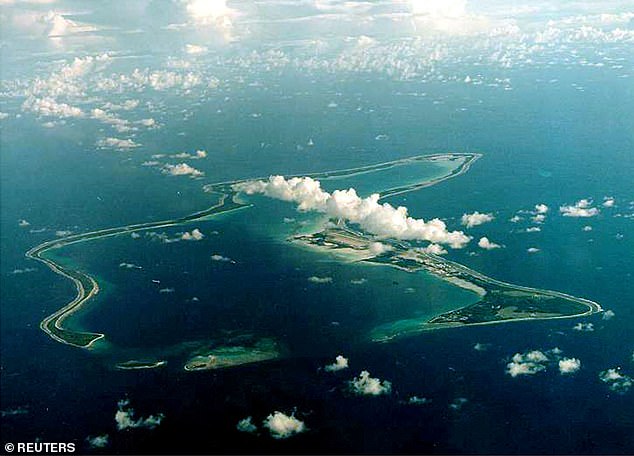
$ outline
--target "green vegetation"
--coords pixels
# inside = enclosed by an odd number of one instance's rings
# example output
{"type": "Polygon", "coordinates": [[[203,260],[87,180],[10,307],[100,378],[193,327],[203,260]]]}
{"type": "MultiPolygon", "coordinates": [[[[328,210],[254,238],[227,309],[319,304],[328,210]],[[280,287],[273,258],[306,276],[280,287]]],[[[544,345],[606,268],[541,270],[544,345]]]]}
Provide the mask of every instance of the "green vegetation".
{"type": "Polygon", "coordinates": [[[538,319],[577,316],[588,312],[588,306],[573,300],[550,296],[536,292],[532,294],[527,293],[512,295],[495,289],[489,291],[482,300],[470,306],[443,314],[431,319],[428,323],[437,324],[458,323],[462,325],[486,323],[517,319],[538,319]]]}
{"type": "MultiPolygon", "coordinates": [[[[484,297],[476,304],[438,316],[426,323],[428,328],[436,327],[488,323],[511,320],[579,316],[601,311],[600,305],[590,301],[555,292],[531,289],[496,281],[458,264],[433,255],[412,250],[408,244],[391,240],[381,241],[392,246],[392,250],[379,256],[371,253],[370,244],[375,240],[370,236],[343,226],[318,233],[297,237],[298,241],[330,249],[351,249],[363,253],[366,261],[387,265],[411,272],[423,269],[456,285],[477,293],[484,297]]],[[[63,326],[65,320],[99,292],[99,285],[93,277],[81,271],[70,269],[45,256],[46,251],[62,248],[66,245],[157,228],[171,227],[209,218],[252,206],[236,200],[235,184],[244,180],[205,185],[204,190],[217,198],[217,203],[204,210],[175,219],[109,228],[47,241],[29,250],[26,256],[44,263],[54,272],[67,278],[75,284],[77,291],[75,298],[63,307],[43,320],[39,327],[55,340],[75,347],[90,348],[95,341],[104,338],[103,334],[72,330],[63,326]]],[[[387,190],[381,193],[382,198],[430,186],[465,173],[480,154],[437,154],[408,158],[390,162],[338,171],[309,174],[312,178],[330,179],[380,171],[414,162],[446,160],[460,162],[449,174],[430,180],[387,190]]],[[[204,354],[197,354],[184,367],[188,370],[218,368],[275,358],[279,355],[276,347],[256,344],[252,347],[237,346],[217,348],[204,354]]]]}
{"type": "MultiPolygon", "coordinates": [[[[588,300],[553,291],[536,289],[505,283],[483,275],[464,266],[436,255],[427,253],[404,242],[390,241],[391,250],[361,261],[393,267],[409,272],[424,270],[453,284],[477,294],[480,298],[477,303],[439,315],[429,320],[407,319],[382,325],[371,332],[372,340],[384,341],[407,334],[438,328],[497,323],[511,321],[579,317],[602,311],[598,304],[588,300]]],[[[371,236],[344,226],[339,226],[317,233],[295,237],[298,241],[330,250],[348,249],[365,250],[370,254],[370,246],[374,240],[371,236]]]]}
{"type": "Polygon", "coordinates": [[[271,339],[261,339],[251,346],[220,346],[201,354],[194,355],[184,366],[184,370],[191,371],[217,369],[233,367],[240,365],[276,359],[280,356],[280,351],[276,342],[271,339]]]}
{"type": "Polygon", "coordinates": [[[164,366],[168,363],[165,361],[152,361],[132,360],[127,361],[119,363],[114,366],[118,369],[127,370],[150,369],[164,366]]]}

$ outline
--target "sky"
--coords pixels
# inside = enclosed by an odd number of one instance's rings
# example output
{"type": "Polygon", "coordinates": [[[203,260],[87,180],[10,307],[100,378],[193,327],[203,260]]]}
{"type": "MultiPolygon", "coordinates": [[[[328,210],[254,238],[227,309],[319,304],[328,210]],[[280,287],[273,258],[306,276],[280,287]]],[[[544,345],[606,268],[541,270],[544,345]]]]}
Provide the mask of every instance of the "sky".
{"type": "Polygon", "coordinates": [[[634,41],[634,1],[564,1],[522,2],[447,0],[381,0],[375,1],[287,0],[236,1],[224,0],[174,0],[122,2],[87,2],[72,0],[0,0],[1,89],[2,119],[23,114],[34,116],[46,127],[82,120],[90,121],[109,130],[94,145],[100,149],[129,150],[142,146],[137,134],[161,128],[161,121],[151,114],[159,109],[155,103],[145,116],[133,115],[142,96],[174,96],[203,99],[218,89],[234,84],[255,84],[262,74],[295,70],[310,74],[325,73],[336,77],[361,74],[377,74],[394,80],[456,82],[513,90],[512,72],[519,69],[547,69],[554,64],[569,67],[597,67],[619,78],[631,77],[631,45],[634,41]]]}

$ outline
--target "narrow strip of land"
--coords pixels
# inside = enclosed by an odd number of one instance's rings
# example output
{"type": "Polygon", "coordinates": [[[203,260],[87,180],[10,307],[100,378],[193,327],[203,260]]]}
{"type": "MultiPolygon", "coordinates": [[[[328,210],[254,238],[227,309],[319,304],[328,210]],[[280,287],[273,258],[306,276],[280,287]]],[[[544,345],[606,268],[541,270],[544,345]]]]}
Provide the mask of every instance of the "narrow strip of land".
{"type": "MultiPolygon", "coordinates": [[[[152,229],[172,227],[190,223],[252,206],[238,200],[233,185],[253,179],[242,179],[233,181],[204,185],[204,191],[217,195],[217,203],[206,209],[180,218],[102,229],[47,241],[29,250],[25,256],[43,263],[54,272],[73,282],[77,293],[70,302],[42,320],[39,327],[54,340],[74,347],[89,348],[106,336],[102,333],[87,332],[69,328],[64,325],[67,319],[82,308],[90,300],[99,293],[99,284],[94,278],[84,271],[65,266],[45,255],[48,251],[81,242],[85,242],[152,229]]],[[[600,306],[591,301],[557,292],[535,289],[509,284],[489,278],[464,266],[434,255],[419,253],[414,258],[401,246],[391,253],[383,257],[365,260],[410,270],[424,269],[471,290],[483,289],[488,296],[481,300],[478,308],[469,307],[441,315],[426,323],[430,327],[493,323],[505,319],[521,320],[522,314],[534,310],[534,306],[525,306],[516,313],[511,305],[504,306],[505,311],[492,314],[492,310],[499,310],[494,303],[491,308],[490,296],[501,290],[506,290],[505,299],[510,299],[510,292],[525,294],[524,299],[537,296],[558,299],[583,305],[585,312],[565,312],[567,318],[571,315],[580,316],[600,311],[600,306]]],[[[309,174],[311,178],[327,180],[380,171],[421,161],[460,161],[460,165],[444,175],[431,179],[385,190],[379,194],[382,199],[438,184],[466,173],[481,155],[473,153],[450,153],[418,156],[372,165],[335,171],[309,174]]],[[[372,242],[371,236],[348,230],[346,236],[331,230],[309,236],[303,240],[313,244],[320,244],[327,237],[332,237],[336,247],[358,249],[360,244],[372,242]]],[[[560,313],[549,318],[562,317],[560,313]]],[[[398,247],[400,243],[393,241],[394,245],[398,247]]],[[[529,316],[523,319],[537,318],[529,316]]]]}

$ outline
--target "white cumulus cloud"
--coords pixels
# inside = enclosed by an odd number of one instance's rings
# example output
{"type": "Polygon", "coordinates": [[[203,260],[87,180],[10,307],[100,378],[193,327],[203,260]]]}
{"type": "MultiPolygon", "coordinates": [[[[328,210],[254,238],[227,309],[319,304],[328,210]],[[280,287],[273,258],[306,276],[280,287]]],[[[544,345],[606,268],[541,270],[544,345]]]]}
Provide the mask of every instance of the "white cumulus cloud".
{"type": "Polygon", "coordinates": [[[594,327],[593,323],[584,323],[578,322],[573,328],[574,330],[582,332],[592,332],[594,331],[594,327]]]}
{"type": "Polygon", "coordinates": [[[447,250],[440,245],[438,244],[432,243],[427,246],[419,249],[423,252],[436,255],[444,255],[448,253],[447,250]]]}
{"type": "Polygon", "coordinates": [[[471,214],[463,214],[461,218],[461,223],[467,227],[467,228],[471,228],[475,226],[480,225],[491,221],[495,218],[492,214],[488,213],[481,213],[477,211],[471,214]]]}
{"type": "Polygon", "coordinates": [[[131,139],[121,139],[113,137],[108,137],[98,141],[97,146],[101,148],[112,148],[120,150],[127,150],[139,147],[139,144],[135,142],[131,139]]]}
{"type": "Polygon", "coordinates": [[[335,359],[335,362],[324,367],[324,370],[328,372],[333,372],[338,371],[349,368],[349,360],[342,355],[338,355],[335,359]]]}
{"type": "Polygon", "coordinates": [[[109,442],[109,437],[106,433],[102,435],[92,436],[87,437],[86,440],[88,444],[91,448],[103,448],[107,446],[109,442]]]}
{"type": "Polygon", "coordinates": [[[590,206],[592,205],[592,201],[588,199],[581,199],[573,205],[565,205],[560,207],[560,212],[563,216],[568,217],[577,217],[584,218],[591,217],[595,216],[599,214],[599,210],[597,208],[590,206]]]}
{"type": "Polygon", "coordinates": [[[203,172],[191,166],[186,163],[181,163],[176,165],[168,164],[163,165],[162,170],[163,173],[173,176],[189,176],[193,178],[205,176],[203,172]]]}
{"type": "Polygon", "coordinates": [[[257,430],[257,426],[252,422],[252,418],[253,417],[249,416],[243,419],[242,419],[237,423],[236,427],[238,431],[242,432],[251,433],[255,433],[257,430]]]}
{"type": "Polygon", "coordinates": [[[233,261],[232,259],[227,257],[220,254],[214,254],[210,256],[211,260],[217,262],[221,262],[236,263],[234,259],[233,261]]]}
{"type": "Polygon", "coordinates": [[[438,219],[427,220],[410,218],[407,208],[402,206],[396,208],[388,203],[380,204],[378,193],[362,199],[353,188],[346,190],[336,190],[331,194],[321,189],[320,182],[308,177],[286,179],[282,176],[272,176],[266,181],[252,181],[236,184],[233,189],[249,194],[263,194],[269,197],[291,202],[297,202],[299,211],[316,211],[325,213],[332,218],[342,219],[357,224],[370,233],[378,236],[412,240],[422,240],[449,245],[454,248],[461,248],[469,242],[470,238],[461,231],[448,231],[445,223],[438,219]]]}
{"type": "Polygon", "coordinates": [[[80,108],[58,101],[50,97],[37,98],[30,95],[22,104],[22,109],[26,111],[30,111],[42,116],[65,118],[81,117],[85,115],[80,108]]]}
{"type": "Polygon", "coordinates": [[[197,227],[190,232],[185,232],[181,235],[181,239],[183,240],[190,241],[199,241],[203,239],[205,236],[197,227]]]}
{"type": "Polygon", "coordinates": [[[310,283],[321,284],[332,283],[333,280],[332,277],[326,277],[312,276],[307,279],[310,283]]]}
{"type": "Polygon", "coordinates": [[[610,320],[616,316],[615,312],[611,310],[606,310],[603,314],[602,319],[605,320],[610,320]]]}
{"type": "Polygon", "coordinates": [[[613,207],[615,204],[615,199],[612,197],[607,196],[605,197],[604,198],[604,202],[603,200],[602,206],[608,208],[613,207]]]}
{"type": "Polygon", "coordinates": [[[632,387],[633,383],[632,377],[628,375],[621,373],[620,368],[612,368],[605,371],[602,371],[599,375],[600,380],[609,385],[610,389],[618,393],[622,394],[628,392],[631,387],[632,387]]]}
{"type": "Polygon", "coordinates": [[[491,241],[486,237],[482,237],[478,242],[478,246],[483,249],[489,250],[501,248],[501,246],[491,241]]]}
{"type": "Polygon", "coordinates": [[[386,380],[382,381],[380,379],[371,377],[369,371],[363,370],[360,375],[349,382],[350,387],[353,392],[360,395],[369,395],[376,396],[391,393],[392,387],[391,382],[386,380]]]}
{"type": "Polygon", "coordinates": [[[567,374],[571,374],[576,372],[580,369],[581,365],[581,361],[576,358],[564,358],[559,360],[558,364],[559,370],[562,375],[567,374]]]}
{"type": "Polygon", "coordinates": [[[545,214],[549,211],[549,207],[545,204],[542,203],[535,205],[535,212],[538,214],[545,214]]]}
{"type": "Polygon", "coordinates": [[[160,413],[156,415],[151,415],[145,418],[141,418],[135,419],[135,410],[129,407],[129,400],[122,400],[118,402],[118,409],[115,415],[115,420],[118,430],[123,430],[131,428],[142,428],[153,429],[160,425],[164,418],[164,414],[160,413]]]}
{"type": "Polygon", "coordinates": [[[269,430],[272,437],[278,439],[284,439],[305,431],[306,427],[304,422],[298,419],[292,413],[290,416],[276,410],[274,413],[269,415],[263,422],[263,426],[269,430]]]}
{"type": "Polygon", "coordinates": [[[548,358],[542,351],[534,350],[523,354],[517,352],[512,358],[511,362],[508,362],[506,372],[512,377],[516,377],[522,375],[532,375],[545,370],[548,358]]]}

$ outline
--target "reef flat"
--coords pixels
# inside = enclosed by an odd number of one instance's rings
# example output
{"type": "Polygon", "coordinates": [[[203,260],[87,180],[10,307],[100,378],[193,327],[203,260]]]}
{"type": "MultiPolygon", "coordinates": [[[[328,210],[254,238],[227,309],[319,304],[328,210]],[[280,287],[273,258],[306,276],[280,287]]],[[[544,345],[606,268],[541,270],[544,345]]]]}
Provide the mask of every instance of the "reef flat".
{"type": "MultiPolygon", "coordinates": [[[[298,236],[293,241],[336,251],[362,253],[355,260],[394,267],[408,272],[425,271],[479,295],[479,301],[472,305],[439,315],[428,321],[404,320],[395,325],[378,327],[373,333],[372,340],[388,340],[397,336],[428,329],[535,319],[564,318],[588,315],[602,310],[598,303],[552,291],[534,289],[505,283],[485,276],[462,265],[423,251],[410,244],[400,241],[380,239],[392,247],[391,251],[378,255],[370,253],[369,245],[377,240],[371,235],[344,225],[298,236]]],[[[69,317],[79,310],[100,291],[98,282],[86,272],[63,266],[45,254],[50,250],[63,248],[68,245],[158,228],[173,227],[207,219],[247,208],[257,210],[257,206],[239,198],[239,184],[254,180],[244,179],[207,185],[202,188],[216,201],[208,208],[180,218],[103,229],[47,241],[29,250],[25,256],[43,263],[54,272],[72,281],[77,293],[70,302],[41,321],[40,328],[56,341],[76,347],[91,348],[95,342],[106,337],[102,333],[83,331],[67,328],[64,324],[69,317]]],[[[367,166],[303,175],[327,182],[366,176],[372,182],[373,173],[392,173],[378,193],[382,199],[432,186],[464,174],[481,155],[473,153],[448,153],[412,157],[367,166]],[[426,163],[448,164],[447,171],[432,177],[416,177],[426,163]],[[406,182],[397,182],[402,177],[406,182]]],[[[270,359],[279,355],[271,348],[263,350],[241,347],[227,347],[195,356],[184,366],[187,371],[222,367],[270,359]]],[[[129,368],[145,368],[142,362],[138,367],[132,362],[129,368]]]]}
{"type": "Polygon", "coordinates": [[[402,241],[381,240],[389,246],[389,250],[378,255],[371,255],[371,244],[375,241],[373,237],[344,225],[328,228],[318,233],[296,236],[296,241],[333,251],[341,250],[357,252],[366,256],[359,261],[392,267],[411,273],[422,271],[433,275],[476,294],[479,298],[477,302],[468,306],[438,315],[430,319],[415,319],[401,320],[377,327],[372,331],[371,339],[375,341],[386,341],[397,337],[432,329],[528,320],[580,317],[603,311],[601,306],[593,301],[554,291],[531,288],[503,282],[486,276],[465,266],[428,252],[402,241]]]}
{"type": "Polygon", "coordinates": [[[280,350],[277,343],[271,339],[261,339],[253,345],[225,346],[220,346],[212,349],[204,353],[198,354],[189,359],[184,366],[185,371],[195,371],[217,369],[239,366],[240,365],[266,361],[275,359],[280,356],[280,350]]]}
{"type": "Polygon", "coordinates": [[[122,362],[115,365],[116,368],[122,370],[130,370],[151,369],[166,366],[167,362],[163,360],[155,361],[131,360],[122,362]]]}
{"type": "MultiPolygon", "coordinates": [[[[43,263],[54,272],[73,282],[76,289],[76,294],[71,301],[41,321],[40,327],[45,333],[58,342],[80,348],[91,348],[95,342],[104,338],[105,334],[78,330],[65,327],[64,322],[72,315],[78,311],[99,292],[99,285],[95,278],[86,272],[65,267],[45,255],[49,251],[55,249],[59,250],[68,245],[122,235],[129,235],[135,232],[161,228],[173,227],[207,219],[219,215],[250,207],[251,204],[240,202],[236,197],[238,192],[233,189],[235,185],[252,179],[242,179],[233,181],[204,185],[204,191],[217,198],[216,203],[208,208],[180,218],[108,228],[69,236],[43,242],[26,252],[26,257],[43,263]]],[[[479,158],[479,154],[450,153],[418,156],[371,165],[336,171],[310,174],[307,176],[326,180],[360,174],[378,172],[383,170],[415,163],[445,161],[456,161],[460,164],[448,174],[435,179],[422,181],[406,187],[396,187],[385,192],[385,196],[410,191],[439,183],[446,179],[455,177],[467,171],[471,163],[479,158]]]]}

